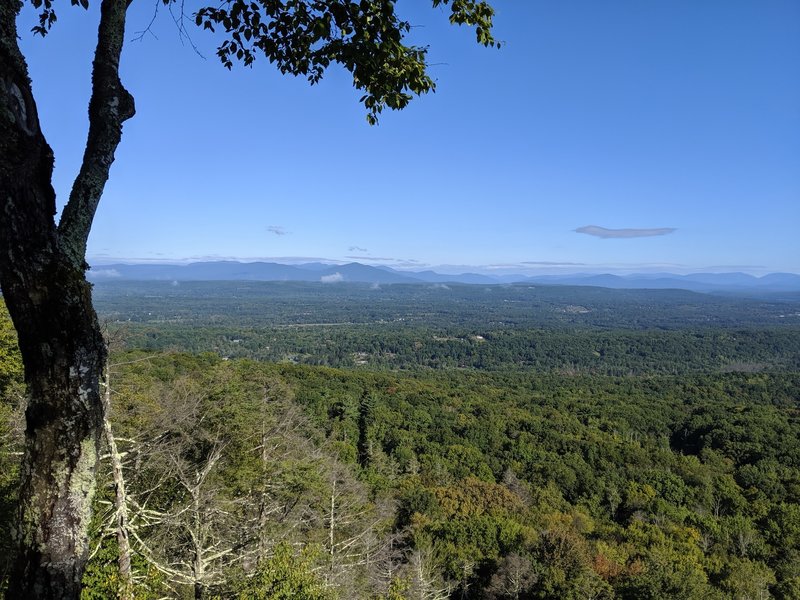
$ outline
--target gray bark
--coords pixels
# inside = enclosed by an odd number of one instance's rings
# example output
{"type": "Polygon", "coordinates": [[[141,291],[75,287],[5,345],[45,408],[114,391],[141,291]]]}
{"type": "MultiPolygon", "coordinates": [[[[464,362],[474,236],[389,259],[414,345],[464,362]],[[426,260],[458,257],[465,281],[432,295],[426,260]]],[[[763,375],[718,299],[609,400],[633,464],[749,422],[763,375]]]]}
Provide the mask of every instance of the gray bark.
{"type": "Polygon", "coordinates": [[[0,0],[0,284],[18,335],[28,393],[25,447],[17,524],[17,550],[7,598],[77,598],[88,553],[88,533],[103,416],[99,385],[107,353],[91,300],[91,288],[85,278],[85,240],[121,134],[121,123],[133,114],[133,100],[119,83],[118,66],[127,6],[125,0],[103,0],[93,76],[89,137],[84,163],[59,228],[54,224],[55,196],[51,183],[54,156],[42,133],[25,62],[17,44],[16,19],[22,4],[16,0],[0,0]]]}

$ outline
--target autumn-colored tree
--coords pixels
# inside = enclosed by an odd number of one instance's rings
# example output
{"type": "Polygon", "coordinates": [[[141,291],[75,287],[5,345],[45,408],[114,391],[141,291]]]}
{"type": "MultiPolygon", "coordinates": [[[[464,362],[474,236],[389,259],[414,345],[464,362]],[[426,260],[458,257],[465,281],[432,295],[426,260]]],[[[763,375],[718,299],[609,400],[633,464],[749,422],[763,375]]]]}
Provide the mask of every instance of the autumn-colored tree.
{"type": "MultiPolygon", "coordinates": [[[[25,59],[18,44],[17,18],[24,3],[20,0],[1,0],[0,5],[0,195],[5,203],[0,222],[0,284],[19,337],[28,393],[26,440],[19,513],[18,547],[10,597],[77,598],[89,548],[87,538],[103,419],[100,385],[106,360],[106,347],[91,300],[91,289],[85,277],[87,240],[122,134],[122,124],[135,115],[134,96],[125,88],[119,74],[129,0],[102,0],[89,104],[89,130],[82,164],[58,223],[52,181],[54,156],[42,131],[25,59]]],[[[225,32],[217,54],[227,68],[236,60],[250,65],[261,54],[283,73],[305,76],[312,84],[319,81],[329,66],[337,63],[351,73],[372,124],[384,108],[401,109],[415,96],[433,90],[435,84],[427,73],[426,48],[405,42],[411,25],[396,14],[394,0],[258,0],[227,0],[219,4],[198,7],[194,21],[203,28],[225,32]]],[[[491,31],[493,11],[487,2],[474,0],[432,0],[432,6],[450,6],[450,22],[475,26],[478,43],[495,45],[491,31]]],[[[41,15],[34,32],[44,35],[57,22],[53,0],[31,0],[41,15]]],[[[88,8],[89,0],[77,0],[72,2],[88,8]]]]}

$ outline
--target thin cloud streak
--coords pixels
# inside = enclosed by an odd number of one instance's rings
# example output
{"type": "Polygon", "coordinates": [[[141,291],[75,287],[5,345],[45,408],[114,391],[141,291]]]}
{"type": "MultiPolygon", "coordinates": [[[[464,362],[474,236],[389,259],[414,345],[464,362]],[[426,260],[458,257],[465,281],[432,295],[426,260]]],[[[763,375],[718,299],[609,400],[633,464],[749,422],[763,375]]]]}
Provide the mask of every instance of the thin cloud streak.
{"type": "Polygon", "coordinates": [[[676,228],[671,228],[667,227],[661,228],[631,228],[611,229],[594,225],[587,225],[574,230],[575,232],[589,235],[605,239],[626,239],[644,237],[650,237],[667,235],[676,231],[676,228]]]}
{"type": "Polygon", "coordinates": [[[364,256],[352,255],[348,255],[344,257],[347,259],[359,260],[380,261],[396,261],[399,259],[394,258],[382,257],[364,256]]]}
{"type": "Polygon", "coordinates": [[[416,269],[428,267],[428,263],[424,263],[416,260],[410,259],[399,259],[390,264],[391,268],[403,270],[416,269]]]}
{"type": "Polygon", "coordinates": [[[586,266],[588,263],[574,262],[545,261],[523,261],[519,264],[523,265],[540,266],[552,266],[556,267],[565,266],[586,266]]]}
{"type": "Polygon", "coordinates": [[[769,268],[764,265],[712,265],[704,268],[706,270],[729,270],[733,269],[744,270],[764,270],[769,268]]]}

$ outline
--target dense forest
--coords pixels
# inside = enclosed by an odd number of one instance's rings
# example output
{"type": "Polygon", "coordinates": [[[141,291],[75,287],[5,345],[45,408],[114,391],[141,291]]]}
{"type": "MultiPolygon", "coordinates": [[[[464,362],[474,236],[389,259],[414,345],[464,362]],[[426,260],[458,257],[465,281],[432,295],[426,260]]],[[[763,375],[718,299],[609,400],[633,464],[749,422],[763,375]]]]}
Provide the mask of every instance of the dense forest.
{"type": "MultiPolygon", "coordinates": [[[[502,286],[393,286],[378,290],[363,286],[220,284],[150,287],[151,283],[98,287],[96,300],[113,348],[106,389],[109,415],[84,598],[466,599],[799,599],[800,595],[800,350],[797,303],[740,300],[686,293],[502,286]]],[[[6,558],[11,543],[23,392],[13,330],[4,316],[0,324],[0,549],[6,558]]]]}
{"type": "Polygon", "coordinates": [[[800,293],[776,295],[772,300],[705,294],[681,290],[614,290],[605,288],[576,286],[432,284],[390,284],[271,282],[203,282],[121,281],[95,284],[94,297],[98,312],[110,319],[133,323],[216,325],[247,327],[291,325],[317,325],[321,323],[381,325],[391,323],[438,328],[462,326],[486,330],[530,328],[653,329],[690,329],[768,327],[800,329],[800,293]]]}
{"type": "Polygon", "coordinates": [[[800,370],[800,301],[768,301],[714,296],[678,290],[614,290],[586,287],[510,285],[392,285],[237,282],[122,282],[97,285],[96,304],[111,328],[123,331],[127,347],[151,350],[210,351],[224,357],[376,369],[463,368],[576,372],[612,375],[675,374],[704,371],[800,370]]]}

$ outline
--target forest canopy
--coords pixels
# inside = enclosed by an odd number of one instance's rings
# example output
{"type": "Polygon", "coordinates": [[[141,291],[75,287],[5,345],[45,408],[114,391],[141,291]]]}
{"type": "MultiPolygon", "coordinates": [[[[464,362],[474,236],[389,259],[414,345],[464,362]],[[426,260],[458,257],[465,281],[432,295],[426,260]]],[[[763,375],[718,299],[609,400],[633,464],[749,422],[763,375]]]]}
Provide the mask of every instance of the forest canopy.
{"type": "MultiPolygon", "coordinates": [[[[580,598],[661,599],[796,598],[800,587],[800,466],[798,404],[800,377],[796,369],[725,372],[700,366],[680,375],[647,373],[618,375],[497,365],[485,368],[341,368],[224,358],[218,354],[131,349],[113,353],[111,428],[124,473],[134,598],[180,597],[421,599],[426,598],[580,598]]],[[[117,508],[113,462],[106,446],[83,598],[108,598],[120,591],[117,508]]],[[[12,467],[17,405],[6,387],[3,458],[12,467]]],[[[9,468],[0,506],[12,507],[15,469],[9,468]]],[[[13,337],[7,337],[4,366],[13,373],[13,337]]],[[[10,513],[6,512],[2,543],[7,547],[10,513]]],[[[362,329],[345,327],[355,339],[362,329]]],[[[299,341],[288,333],[285,345],[299,341]]],[[[194,336],[206,340],[200,326],[194,336]]]]}

